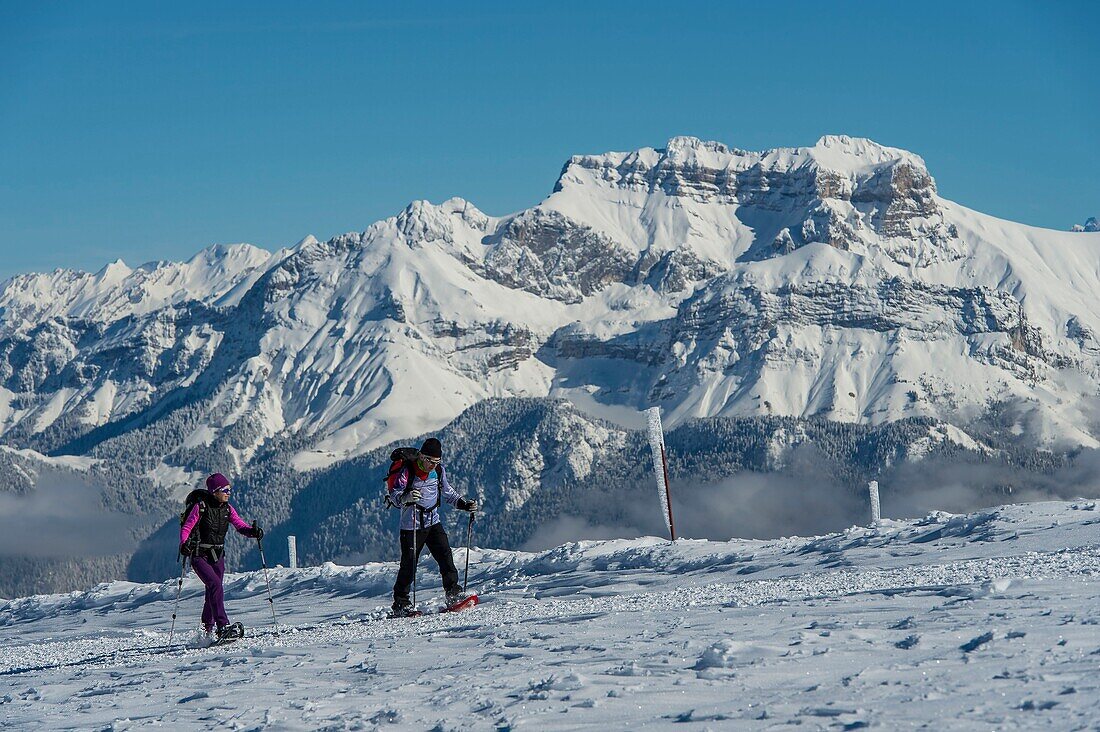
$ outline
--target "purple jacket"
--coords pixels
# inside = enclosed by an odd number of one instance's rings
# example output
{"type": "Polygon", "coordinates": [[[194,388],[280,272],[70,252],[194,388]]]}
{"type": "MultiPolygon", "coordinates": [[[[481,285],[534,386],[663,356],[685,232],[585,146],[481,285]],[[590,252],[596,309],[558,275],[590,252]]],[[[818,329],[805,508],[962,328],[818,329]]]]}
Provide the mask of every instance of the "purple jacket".
{"type": "MultiPolygon", "coordinates": [[[[442,500],[454,506],[461,497],[450,484],[444,467],[440,465],[425,477],[414,477],[412,486],[420,490],[421,498],[417,505],[424,508],[424,524],[420,525],[420,511],[414,506],[402,507],[400,526],[401,530],[408,530],[428,528],[441,521],[438,509],[434,508],[442,490],[442,500]]],[[[408,486],[409,472],[403,470],[395,477],[393,489],[390,494],[392,501],[400,505],[400,494],[404,493],[408,486]]]]}

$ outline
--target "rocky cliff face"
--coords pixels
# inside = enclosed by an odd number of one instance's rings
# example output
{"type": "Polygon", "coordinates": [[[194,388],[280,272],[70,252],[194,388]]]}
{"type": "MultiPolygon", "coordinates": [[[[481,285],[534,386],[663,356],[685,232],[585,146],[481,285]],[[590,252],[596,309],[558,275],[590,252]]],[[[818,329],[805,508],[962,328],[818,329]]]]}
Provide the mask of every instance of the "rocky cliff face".
{"type": "Polygon", "coordinates": [[[685,403],[700,416],[719,405],[713,401],[704,409],[684,396],[694,391],[721,389],[725,394],[719,413],[784,414],[794,411],[798,416],[881,421],[880,413],[907,414],[922,413],[927,400],[944,396],[943,386],[924,373],[913,378],[897,366],[905,350],[918,359],[941,349],[962,352],[972,365],[1026,383],[1038,383],[1050,372],[1080,366],[1075,359],[1053,350],[1041,330],[1029,322],[1021,303],[1010,294],[986,288],[964,288],[928,285],[892,277],[869,284],[807,283],[770,290],[727,276],[713,281],[682,303],[674,317],[634,332],[603,339],[579,329],[561,329],[545,346],[541,355],[569,371],[569,364],[600,360],[620,361],[639,391],[652,403],[665,404],[672,414],[685,403]],[[806,373],[818,375],[802,401],[792,402],[785,392],[806,373]],[[856,375],[862,367],[877,370],[877,381],[856,375]]]}
{"type": "Polygon", "coordinates": [[[635,269],[637,259],[632,252],[609,237],[554,211],[546,211],[535,208],[510,219],[494,235],[479,270],[491,279],[512,288],[520,289],[567,303],[576,303],[614,283],[626,281],[635,269]]]}

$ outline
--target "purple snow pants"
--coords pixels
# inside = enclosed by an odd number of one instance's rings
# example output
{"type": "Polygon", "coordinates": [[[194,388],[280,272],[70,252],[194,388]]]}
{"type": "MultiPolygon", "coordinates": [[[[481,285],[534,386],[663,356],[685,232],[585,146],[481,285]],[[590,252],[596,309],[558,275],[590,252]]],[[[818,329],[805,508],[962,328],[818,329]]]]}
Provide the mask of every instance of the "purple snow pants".
{"type": "Polygon", "coordinates": [[[204,556],[193,556],[192,565],[196,573],[205,586],[205,600],[201,619],[207,629],[212,629],[215,624],[219,626],[228,625],[229,621],[224,606],[224,592],[222,583],[225,569],[223,554],[215,563],[204,556]]]}

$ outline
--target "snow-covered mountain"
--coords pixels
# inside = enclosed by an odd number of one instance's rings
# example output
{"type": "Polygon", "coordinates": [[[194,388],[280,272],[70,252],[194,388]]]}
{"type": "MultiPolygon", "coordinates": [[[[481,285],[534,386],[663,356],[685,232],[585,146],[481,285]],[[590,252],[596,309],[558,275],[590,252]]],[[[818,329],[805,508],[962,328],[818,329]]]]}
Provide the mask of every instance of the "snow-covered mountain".
{"type": "MultiPolygon", "coordinates": [[[[105,425],[146,423],[180,403],[205,400],[208,417],[193,426],[180,445],[198,447],[235,427],[239,468],[270,438],[301,437],[300,469],[329,463],[399,438],[443,426],[472,404],[489,397],[565,395],[606,416],[659,403],[671,425],[690,417],[775,414],[875,423],[924,414],[964,425],[993,413],[1041,444],[1097,444],[1092,424],[1099,360],[1100,237],[1037,229],[988,217],[941,198],[921,158],[911,153],[844,136],[826,136],[813,147],[749,152],[691,138],[673,138],[665,148],[570,158],[549,198],[536,207],[500,219],[485,215],[467,201],[415,202],[399,215],[323,243],[311,237],[275,256],[244,246],[207,249],[185,264],[110,265],[95,275],[62,271],[14,278],[0,287],[0,428],[12,441],[54,451],[105,425]]],[[[159,474],[171,474],[171,454],[159,474]]]]}
{"type": "MultiPolygon", "coordinates": [[[[814,537],[722,542],[645,538],[564,544],[536,554],[475,548],[470,553],[470,587],[479,590],[483,604],[462,613],[393,620],[384,617],[396,563],[270,570],[278,628],[273,628],[263,571],[226,575],[226,599],[231,618],[247,625],[246,638],[228,646],[206,647],[195,631],[204,589],[192,574],[184,584],[175,634],[168,644],[177,579],[149,585],[115,581],[83,592],[0,601],[0,675],[8,682],[0,700],[5,729],[268,728],[274,729],[607,730],[940,729],[965,730],[1095,729],[1100,722],[1096,677],[1099,525],[1095,500],[1010,506],[964,515],[939,514],[814,537]]],[[[422,566],[419,600],[427,610],[442,597],[438,576],[422,566]]]]}
{"type": "Polygon", "coordinates": [[[140,316],[190,301],[204,302],[211,305],[233,305],[274,256],[268,251],[244,244],[216,245],[202,251],[186,262],[151,262],[134,269],[118,259],[94,274],[62,269],[50,273],[18,275],[6,281],[0,291],[0,326],[5,334],[23,332],[52,319],[90,320],[107,325],[128,316],[140,316]]]}
{"type": "MultiPolygon", "coordinates": [[[[277,501],[250,506],[263,518],[291,525],[302,508],[286,485],[312,485],[312,473],[452,423],[463,412],[492,398],[562,398],[623,428],[640,426],[638,411],[659,404],[669,429],[698,417],[789,417],[878,426],[917,416],[936,420],[931,432],[980,452],[990,440],[1049,448],[1099,445],[1096,426],[1100,369],[1100,234],[1050,231],[995,219],[941,198],[922,159],[912,153],[845,136],[826,136],[813,147],[750,152],[688,137],[673,138],[664,148],[571,157],[548,198],[528,210],[493,218],[458,197],[437,205],[418,200],[396,216],[323,242],[311,237],[275,254],[244,245],[212,247],[185,263],[111,264],[96,274],[67,271],[15,277],[0,285],[0,440],[17,449],[90,458],[86,471],[112,511],[161,512],[214,469],[282,487],[277,501]]],[[[348,521],[348,506],[374,495],[374,487],[348,483],[328,520],[348,521]]],[[[539,485],[517,487],[500,505],[520,510],[539,485]]],[[[566,445],[545,464],[585,462],[566,445]]]]}
{"type": "Polygon", "coordinates": [[[1100,231],[1100,220],[1096,217],[1089,217],[1083,225],[1078,224],[1073,226],[1072,229],[1075,232],[1096,232],[1100,231]]]}

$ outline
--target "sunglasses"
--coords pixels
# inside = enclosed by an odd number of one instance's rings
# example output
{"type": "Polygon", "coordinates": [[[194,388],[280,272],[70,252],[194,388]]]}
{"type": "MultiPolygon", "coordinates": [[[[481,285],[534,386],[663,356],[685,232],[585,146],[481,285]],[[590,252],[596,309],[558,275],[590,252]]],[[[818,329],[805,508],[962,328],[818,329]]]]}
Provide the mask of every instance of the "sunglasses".
{"type": "Polygon", "coordinates": [[[433,465],[437,465],[441,463],[441,458],[435,458],[431,457],[421,456],[419,459],[426,464],[433,465]]]}
{"type": "Polygon", "coordinates": [[[214,493],[219,494],[230,494],[232,488],[228,487],[219,488],[214,490],[214,493]]]}

